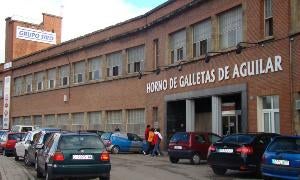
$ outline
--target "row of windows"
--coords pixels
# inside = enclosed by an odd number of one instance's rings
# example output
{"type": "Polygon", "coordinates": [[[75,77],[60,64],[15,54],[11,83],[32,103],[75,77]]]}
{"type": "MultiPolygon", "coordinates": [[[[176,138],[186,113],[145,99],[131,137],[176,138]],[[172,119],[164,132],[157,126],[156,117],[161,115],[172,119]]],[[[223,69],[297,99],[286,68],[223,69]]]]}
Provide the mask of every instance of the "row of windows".
{"type": "MultiPolygon", "coordinates": [[[[104,75],[103,74],[103,57],[97,57],[88,60],[87,63],[85,61],[81,61],[71,64],[74,66],[66,65],[44,71],[39,72],[15,78],[14,81],[14,95],[20,95],[26,93],[30,93],[34,91],[41,91],[47,89],[52,89],[58,87],[62,87],[70,85],[70,77],[73,73],[73,83],[76,84],[84,83],[88,81],[93,81],[102,80],[104,75]]],[[[144,45],[136,47],[127,50],[128,68],[128,73],[135,73],[144,70],[144,45]]],[[[109,77],[118,76],[122,74],[123,65],[122,54],[121,52],[116,52],[106,56],[106,76],[109,77]]]]}
{"type": "Polygon", "coordinates": [[[132,110],[127,110],[127,122],[123,122],[123,115],[121,110],[113,111],[106,111],[106,119],[103,119],[101,111],[95,112],[88,112],[85,120],[85,113],[81,112],[82,113],[72,113],[70,117],[68,113],[62,114],[57,114],[56,116],[53,114],[48,115],[44,115],[44,121],[41,115],[30,116],[20,117],[13,117],[12,125],[22,124],[27,125],[33,125],[41,127],[56,127],[61,128],[65,130],[74,130],[72,131],[80,130],[93,129],[107,131],[114,131],[114,129],[118,127],[123,131],[130,132],[142,135],[145,127],[145,113],[144,109],[134,109],[132,110]]]}

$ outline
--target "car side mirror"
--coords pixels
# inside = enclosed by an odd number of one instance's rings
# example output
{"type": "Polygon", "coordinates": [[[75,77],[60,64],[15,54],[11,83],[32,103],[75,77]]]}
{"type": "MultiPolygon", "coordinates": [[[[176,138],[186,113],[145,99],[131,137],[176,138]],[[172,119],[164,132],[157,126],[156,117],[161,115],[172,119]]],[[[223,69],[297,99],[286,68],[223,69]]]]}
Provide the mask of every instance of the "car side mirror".
{"type": "Polygon", "coordinates": [[[42,149],[43,148],[43,144],[37,144],[36,147],[36,149],[42,149]]]}

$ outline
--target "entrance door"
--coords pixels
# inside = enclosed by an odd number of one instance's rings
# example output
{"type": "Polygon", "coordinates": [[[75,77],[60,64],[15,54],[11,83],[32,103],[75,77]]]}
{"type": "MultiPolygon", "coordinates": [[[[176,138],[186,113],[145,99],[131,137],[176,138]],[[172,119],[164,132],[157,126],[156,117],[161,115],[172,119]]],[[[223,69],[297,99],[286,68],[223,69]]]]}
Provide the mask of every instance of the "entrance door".
{"type": "Polygon", "coordinates": [[[240,127],[241,127],[239,123],[240,123],[239,120],[239,116],[237,114],[234,114],[230,115],[222,115],[222,134],[225,135],[236,133],[239,133],[240,131],[240,127]]]}

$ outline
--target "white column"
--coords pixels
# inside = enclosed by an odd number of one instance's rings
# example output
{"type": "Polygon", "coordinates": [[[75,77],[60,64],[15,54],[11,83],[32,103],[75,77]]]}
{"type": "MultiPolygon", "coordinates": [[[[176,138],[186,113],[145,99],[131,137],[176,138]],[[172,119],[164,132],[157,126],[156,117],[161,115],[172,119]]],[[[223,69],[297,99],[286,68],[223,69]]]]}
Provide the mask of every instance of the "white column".
{"type": "Polygon", "coordinates": [[[221,98],[217,96],[212,96],[212,132],[217,134],[222,135],[222,123],[221,106],[221,98]]]}
{"type": "Polygon", "coordinates": [[[191,132],[195,131],[195,102],[196,101],[192,100],[187,99],[186,102],[186,130],[187,132],[191,132]]]}

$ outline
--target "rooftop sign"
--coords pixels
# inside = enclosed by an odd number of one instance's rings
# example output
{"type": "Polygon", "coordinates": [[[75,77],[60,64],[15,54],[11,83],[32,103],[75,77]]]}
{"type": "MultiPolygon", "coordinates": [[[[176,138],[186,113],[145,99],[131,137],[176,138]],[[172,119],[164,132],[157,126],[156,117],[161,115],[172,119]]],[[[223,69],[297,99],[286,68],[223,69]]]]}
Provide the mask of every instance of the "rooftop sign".
{"type": "Polygon", "coordinates": [[[55,33],[44,31],[33,29],[17,26],[16,33],[16,38],[20,39],[33,41],[45,43],[52,44],[56,44],[56,33],[55,33]]]}

